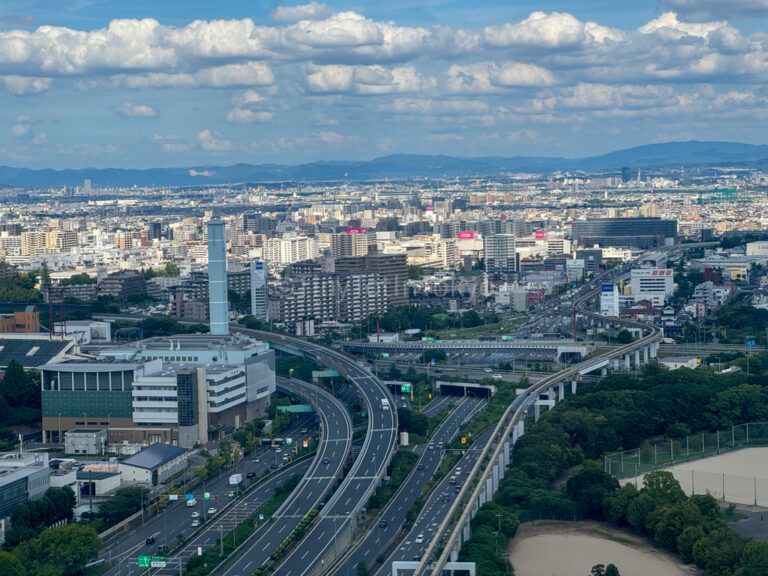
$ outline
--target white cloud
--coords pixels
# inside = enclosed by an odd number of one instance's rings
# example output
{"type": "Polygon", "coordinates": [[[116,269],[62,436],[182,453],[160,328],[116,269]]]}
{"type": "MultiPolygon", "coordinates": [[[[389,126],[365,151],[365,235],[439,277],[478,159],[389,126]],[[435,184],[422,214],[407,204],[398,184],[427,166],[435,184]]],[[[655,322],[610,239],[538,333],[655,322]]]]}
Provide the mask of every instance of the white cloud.
{"type": "Polygon", "coordinates": [[[145,105],[134,105],[128,102],[126,102],[115,109],[115,113],[121,116],[139,118],[151,118],[157,116],[157,114],[155,110],[149,106],[145,105]]]}
{"type": "Polygon", "coordinates": [[[483,31],[483,40],[489,47],[500,48],[515,46],[536,47],[553,49],[558,48],[573,47],[593,42],[602,43],[610,40],[617,41],[621,39],[623,35],[620,31],[600,26],[593,22],[583,23],[570,14],[554,12],[549,14],[542,12],[534,12],[521,22],[515,23],[506,23],[500,26],[488,26],[483,31]]]}
{"type": "Polygon", "coordinates": [[[41,133],[34,136],[33,141],[32,139],[33,144],[40,146],[48,144],[48,138],[46,133],[41,133]]]}
{"type": "Polygon", "coordinates": [[[208,128],[197,133],[197,140],[203,150],[215,152],[221,152],[231,150],[233,147],[232,141],[221,138],[221,134],[217,132],[213,132],[208,128]]]}
{"type": "Polygon", "coordinates": [[[768,13],[768,0],[659,0],[658,5],[673,10],[680,14],[684,14],[688,18],[696,20],[703,20],[721,17],[731,19],[745,17],[765,17],[768,13]]]}
{"type": "Polygon", "coordinates": [[[257,92],[253,90],[248,90],[243,93],[237,96],[233,97],[232,101],[235,105],[239,107],[243,107],[263,101],[263,97],[257,92]]]}
{"type": "Polygon", "coordinates": [[[51,78],[29,77],[14,75],[7,75],[5,76],[0,76],[0,82],[4,87],[6,92],[13,95],[21,96],[25,95],[36,94],[47,91],[51,86],[51,78]]]}
{"type": "Polygon", "coordinates": [[[293,22],[309,20],[325,20],[333,14],[333,9],[325,4],[313,1],[307,4],[294,6],[279,6],[270,12],[270,15],[273,20],[280,22],[293,22]]]}
{"type": "Polygon", "coordinates": [[[30,135],[32,130],[32,125],[27,123],[23,123],[21,124],[16,124],[12,126],[11,131],[13,136],[18,138],[25,137],[30,135]]]}
{"type": "Polygon", "coordinates": [[[257,122],[267,122],[273,119],[274,115],[272,112],[266,111],[255,111],[248,109],[236,108],[229,111],[226,116],[226,122],[239,123],[243,124],[257,122]]]}
{"type": "Polygon", "coordinates": [[[159,145],[164,152],[169,153],[177,153],[186,151],[189,149],[189,145],[176,136],[171,135],[165,136],[154,134],[152,138],[152,142],[159,145]]]}
{"type": "Polygon", "coordinates": [[[705,38],[713,32],[726,26],[726,22],[707,22],[697,23],[685,22],[678,19],[678,15],[673,12],[666,12],[638,29],[640,32],[646,34],[654,33],[671,38],[678,39],[688,36],[701,38],[705,38]]]}
{"type": "Polygon", "coordinates": [[[339,92],[345,92],[368,95],[379,95],[396,93],[428,91],[436,88],[436,80],[432,77],[424,77],[412,66],[404,66],[389,68],[382,66],[352,66],[330,65],[328,66],[315,66],[307,77],[307,84],[310,91],[318,93],[339,92]]]}
{"type": "Polygon", "coordinates": [[[508,62],[501,64],[497,64],[493,62],[480,62],[475,64],[465,65],[453,65],[449,67],[444,80],[444,84],[448,93],[457,93],[476,94],[497,92],[505,88],[534,87],[544,87],[554,84],[555,80],[551,72],[542,67],[528,63],[508,62]]]}

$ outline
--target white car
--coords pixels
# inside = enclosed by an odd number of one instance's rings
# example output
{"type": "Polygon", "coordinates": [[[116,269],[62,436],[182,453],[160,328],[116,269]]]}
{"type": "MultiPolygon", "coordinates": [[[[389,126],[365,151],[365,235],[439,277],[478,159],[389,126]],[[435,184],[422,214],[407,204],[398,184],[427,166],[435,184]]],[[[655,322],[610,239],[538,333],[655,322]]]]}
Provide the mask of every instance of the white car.
{"type": "Polygon", "coordinates": [[[416,536],[415,541],[416,544],[422,544],[424,541],[424,535],[422,534],[420,534],[416,536]]]}
{"type": "Polygon", "coordinates": [[[493,371],[493,369],[489,368],[485,368],[484,371],[486,373],[492,373],[493,371]]]}
{"type": "Polygon", "coordinates": [[[193,511],[191,515],[192,518],[195,519],[200,517],[200,513],[197,511],[193,511]]]}
{"type": "Polygon", "coordinates": [[[217,511],[215,507],[210,507],[208,510],[208,514],[211,515],[215,514],[217,511]]]}
{"type": "Polygon", "coordinates": [[[194,519],[196,520],[193,520],[191,525],[194,529],[195,528],[200,526],[200,521],[199,519],[194,519]]]}

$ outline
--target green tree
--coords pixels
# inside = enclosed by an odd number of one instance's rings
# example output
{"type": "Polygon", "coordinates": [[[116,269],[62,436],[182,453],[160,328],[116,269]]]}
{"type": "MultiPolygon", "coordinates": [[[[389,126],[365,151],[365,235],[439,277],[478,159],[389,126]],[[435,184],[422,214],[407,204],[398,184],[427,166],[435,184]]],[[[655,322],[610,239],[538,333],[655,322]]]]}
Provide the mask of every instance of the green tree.
{"type": "Polygon", "coordinates": [[[408,280],[421,280],[423,277],[423,270],[420,266],[412,265],[408,265],[408,280]]]}
{"type": "Polygon", "coordinates": [[[620,576],[620,575],[619,571],[615,565],[611,563],[606,566],[605,572],[605,576],[620,576]]]}
{"type": "Polygon", "coordinates": [[[9,363],[6,369],[4,377],[0,382],[0,395],[7,403],[11,407],[27,407],[36,408],[40,406],[40,391],[35,379],[23,369],[25,368],[16,360],[12,359],[9,363]]]}
{"type": "Polygon", "coordinates": [[[101,504],[98,515],[101,517],[107,527],[112,526],[116,524],[140,510],[142,501],[148,502],[149,496],[148,490],[136,487],[128,487],[118,489],[113,497],[101,504]]]}
{"type": "Polygon", "coordinates": [[[27,572],[20,560],[10,552],[0,551],[0,566],[2,566],[2,574],[5,576],[27,576],[27,572]]]}
{"type": "Polygon", "coordinates": [[[752,540],[745,545],[738,568],[735,573],[735,576],[768,576],[768,542],[757,540],[752,540]]]}
{"type": "Polygon", "coordinates": [[[604,576],[606,572],[605,571],[605,565],[603,564],[597,564],[592,567],[590,572],[590,576],[604,576]]]}
{"type": "Polygon", "coordinates": [[[48,262],[43,261],[40,271],[40,286],[43,291],[50,287],[52,283],[49,269],[47,263],[48,262]]]}
{"type": "Polygon", "coordinates": [[[38,537],[23,543],[15,549],[14,553],[26,569],[28,576],[74,576],[82,573],[84,565],[97,557],[100,541],[96,532],[90,527],[79,524],[69,524],[56,528],[44,530],[38,537]]]}
{"type": "Polygon", "coordinates": [[[631,333],[627,329],[622,329],[617,336],[617,342],[621,344],[627,344],[633,341],[631,333]]]}
{"type": "Polygon", "coordinates": [[[738,565],[745,544],[737,533],[727,527],[723,527],[706,535],[695,543],[692,550],[692,557],[697,566],[705,570],[712,576],[730,576],[734,566],[738,565]]]}
{"type": "Polygon", "coordinates": [[[566,483],[566,495],[577,503],[584,514],[592,518],[599,519],[604,519],[604,502],[607,496],[618,490],[619,484],[616,478],[608,474],[592,462],[587,462],[584,467],[568,479],[566,483]]]}

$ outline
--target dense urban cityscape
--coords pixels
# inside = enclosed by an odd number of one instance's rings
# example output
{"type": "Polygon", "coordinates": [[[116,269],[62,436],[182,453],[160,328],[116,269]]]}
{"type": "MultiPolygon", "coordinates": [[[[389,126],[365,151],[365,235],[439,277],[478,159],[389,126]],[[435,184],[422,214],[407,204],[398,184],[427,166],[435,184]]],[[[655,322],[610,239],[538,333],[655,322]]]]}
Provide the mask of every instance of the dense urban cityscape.
{"type": "Polygon", "coordinates": [[[259,6],[198,4],[41,1],[0,6],[0,95],[11,136],[0,137],[0,430],[0,576],[444,576],[768,575],[768,237],[768,152],[762,127],[766,8],[761,2],[662,0],[629,6],[549,0],[541,6],[458,5],[360,7],[351,3],[259,6]]]}

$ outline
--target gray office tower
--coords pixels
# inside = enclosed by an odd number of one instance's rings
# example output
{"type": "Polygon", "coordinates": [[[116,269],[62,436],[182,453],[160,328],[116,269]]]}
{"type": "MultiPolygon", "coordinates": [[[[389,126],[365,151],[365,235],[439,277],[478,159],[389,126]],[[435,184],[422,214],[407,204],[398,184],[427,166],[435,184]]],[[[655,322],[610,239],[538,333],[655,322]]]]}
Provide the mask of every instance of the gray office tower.
{"type": "Polygon", "coordinates": [[[228,310],[226,264],[226,244],[225,221],[209,221],[207,225],[208,250],[209,298],[210,324],[210,333],[214,335],[225,335],[229,333],[228,324],[228,310]]]}
{"type": "Polygon", "coordinates": [[[264,321],[268,321],[268,303],[267,280],[267,266],[265,262],[257,261],[252,261],[250,269],[250,275],[251,301],[252,315],[257,319],[264,321]]]}

